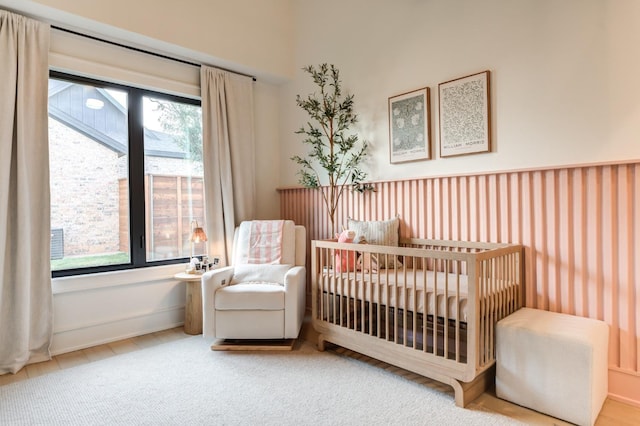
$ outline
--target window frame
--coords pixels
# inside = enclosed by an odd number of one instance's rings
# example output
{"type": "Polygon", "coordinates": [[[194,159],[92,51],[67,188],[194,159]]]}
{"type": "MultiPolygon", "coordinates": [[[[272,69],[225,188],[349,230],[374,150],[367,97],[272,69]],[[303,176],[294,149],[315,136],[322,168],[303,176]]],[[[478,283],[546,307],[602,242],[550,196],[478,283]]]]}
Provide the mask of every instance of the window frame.
{"type": "Polygon", "coordinates": [[[189,262],[189,257],[148,261],[146,257],[145,222],[145,197],[138,194],[145,194],[144,178],[145,170],[143,98],[148,97],[158,98],[174,102],[189,104],[201,107],[201,100],[185,96],[181,96],[97,79],[54,70],[49,70],[49,78],[68,81],[74,83],[91,85],[98,88],[119,90],[127,93],[128,106],[127,110],[128,130],[129,139],[128,144],[128,188],[129,210],[129,243],[130,259],[128,263],[50,271],[52,278],[136,269],[189,262]]]}

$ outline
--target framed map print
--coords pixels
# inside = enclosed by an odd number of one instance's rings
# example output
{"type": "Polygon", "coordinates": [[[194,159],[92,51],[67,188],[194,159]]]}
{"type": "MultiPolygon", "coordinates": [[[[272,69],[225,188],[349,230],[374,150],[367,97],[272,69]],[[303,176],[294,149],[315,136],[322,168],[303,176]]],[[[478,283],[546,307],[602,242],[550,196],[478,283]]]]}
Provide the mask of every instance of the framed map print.
{"type": "Polygon", "coordinates": [[[430,113],[430,95],[429,88],[427,87],[407,93],[390,97],[388,102],[389,124],[389,132],[390,162],[395,163],[431,159],[431,145],[430,136],[431,132],[430,113]]]}
{"type": "Polygon", "coordinates": [[[490,142],[491,136],[490,121],[490,71],[478,73],[439,84],[439,123],[440,157],[445,157],[477,153],[490,151],[490,142]]]}

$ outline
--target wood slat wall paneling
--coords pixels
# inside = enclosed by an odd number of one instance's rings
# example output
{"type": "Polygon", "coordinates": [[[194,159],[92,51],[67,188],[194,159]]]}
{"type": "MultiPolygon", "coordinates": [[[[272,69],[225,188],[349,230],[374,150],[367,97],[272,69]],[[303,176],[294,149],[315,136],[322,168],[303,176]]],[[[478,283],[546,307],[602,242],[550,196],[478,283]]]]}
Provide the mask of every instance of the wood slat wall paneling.
{"type": "MultiPolygon", "coordinates": [[[[640,225],[640,161],[616,164],[590,165],[551,169],[500,172],[475,175],[374,182],[375,192],[362,194],[345,192],[336,217],[337,230],[346,225],[348,216],[363,220],[386,220],[399,214],[401,220],[400,235],[404,237],[519,243],[525,247],[524,264],[525,306],[603,320],[610,325],[609,363],[617,378],[621,371],[634,383],[640,383],[640,225]]],[[[330,226],[320,191],[296,188],[281,190],[281,217],[306,226],[309,240],[330,238],[330,226]]],[[[610,387],[617,391],[616,383],[610,383],[610,387]]]]}

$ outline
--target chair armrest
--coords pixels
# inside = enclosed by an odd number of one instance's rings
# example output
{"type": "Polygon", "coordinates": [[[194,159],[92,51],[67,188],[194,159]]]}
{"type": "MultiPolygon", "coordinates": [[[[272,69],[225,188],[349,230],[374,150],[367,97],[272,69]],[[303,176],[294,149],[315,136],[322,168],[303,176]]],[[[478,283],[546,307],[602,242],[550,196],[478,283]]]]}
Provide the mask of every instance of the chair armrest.
{"type": "Polygon", "coordinates": [[[304,287],[306,280],[306,268],[303,266],[294,266],[287,271],[284,277],[284,281],[285,291],[296,291],[300,289],[304,292],[305,288],[304,287]]]}
{"type": "Polygon", "coordinates": [[[213,286],[212,285],[224,286],[229,284],[233,275],[234,269],[233,265],[225,267],[214,269],[207,272],[202,275],[202,281],[203,289],[205,285],[213,286]]]}
{"type": "Polygon", "coordinates": [[[207,271],[201,278],[202,295],[203,329],[203,337],[215,337],[215,292],[221,287],[229,284],[232,278],[234,269],[232,266],[207,271]]]}
{"type": "Polygon", "coordinates": [[[288,270],[284,277],[285,297],[285,338],[297,338],[303,321],[306,307],[306,268],[303,266],[295,266],[288,270]]]}

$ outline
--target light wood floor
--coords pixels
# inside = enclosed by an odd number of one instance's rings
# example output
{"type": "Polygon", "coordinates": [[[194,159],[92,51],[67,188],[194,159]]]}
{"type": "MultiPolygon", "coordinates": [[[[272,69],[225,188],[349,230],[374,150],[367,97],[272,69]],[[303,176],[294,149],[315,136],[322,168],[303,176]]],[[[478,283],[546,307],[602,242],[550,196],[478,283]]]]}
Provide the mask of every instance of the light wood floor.
{"type": "MultiPolygon", "coordinates": [[[[167,330],[111,343],[55,356],[52,360],[27,366],[15,375],[7,374],[0,376],[0,386],[6,385],[71,367],[96,361],[160,344],[191,337],[185,333],[181,327],[167,330]]],[[[559,420],[507,402],[496,397],[490,390],[468,405],[468,409],[495,412],[532,425],[569,425],[559,420]]],[[[596,426],[636,426],[640,424],[640,408],[609,399],[607,399],[596,422],[596,426]]],[[[449,387],[414,374],[342,348],[329,346],[328,349],[343,356],[349,356],[394,372],[404,377],[453,395],[449,387]]],[[[301,336],[310,342],[315,342],[315,333],[306,326],[301,336]]]]}

